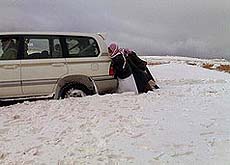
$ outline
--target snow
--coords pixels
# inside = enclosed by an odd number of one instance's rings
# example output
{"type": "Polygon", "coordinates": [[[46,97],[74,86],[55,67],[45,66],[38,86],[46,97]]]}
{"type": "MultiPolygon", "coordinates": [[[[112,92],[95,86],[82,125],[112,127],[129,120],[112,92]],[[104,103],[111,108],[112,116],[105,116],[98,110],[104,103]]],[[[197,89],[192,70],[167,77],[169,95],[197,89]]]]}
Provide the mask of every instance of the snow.
{"type": "Polygon", "coordinates": [[[161,89],[143,94],[137,95],[133,93],[113,94],[109,94],[101,96],[97,95],[81,98],[77,98],[61,100],[43,100],[31,102],[27,101],[19,104],[2,107],[0,107],[0,164],[45,164],[49,165],[56,164],[64,165],[75,164],[158,164],[205,165],[216,164],[227,165],[230,161],[230,104],[229,100],[230,96],[230,74],[206,69],[196,66],[187,65],[179,60],[174,60],[166,64],[153,66],[149,66],[150,70],[156,78],[161,89]]]}
{"type": "Polygon", "coordinates": [[[141,58],[142,58],[150,63],[152,62],[157,63],[157,62],[160,63],[164,64],[173,63],[171,62],[176,63],[187,64],[201,66],[205,64],[211,64],[215,65],[211,68],[216,68],[221,65],[230,65],[230,61],[223,59],[203,59],[187,57],[169,56],[141,56],[141,58]]]}

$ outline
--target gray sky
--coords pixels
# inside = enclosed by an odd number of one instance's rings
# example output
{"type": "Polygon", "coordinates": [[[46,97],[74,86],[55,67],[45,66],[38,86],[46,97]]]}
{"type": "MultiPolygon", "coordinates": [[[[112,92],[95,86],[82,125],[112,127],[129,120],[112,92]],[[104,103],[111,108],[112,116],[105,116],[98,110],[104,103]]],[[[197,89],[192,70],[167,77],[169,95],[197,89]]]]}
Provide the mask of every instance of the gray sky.
{"type": "Polygon", "coordinates": [[[136,50],[139,54],[152,55],[166,55],[164,54],[208,58],[225,58],[230,59],[230,0],[96,0],[5,0],[0,0],[0,31],[66,31],[89,32],[107,32],[107,43],[114,41],[118,43],[121,47],[128,47],[136,50]]]}

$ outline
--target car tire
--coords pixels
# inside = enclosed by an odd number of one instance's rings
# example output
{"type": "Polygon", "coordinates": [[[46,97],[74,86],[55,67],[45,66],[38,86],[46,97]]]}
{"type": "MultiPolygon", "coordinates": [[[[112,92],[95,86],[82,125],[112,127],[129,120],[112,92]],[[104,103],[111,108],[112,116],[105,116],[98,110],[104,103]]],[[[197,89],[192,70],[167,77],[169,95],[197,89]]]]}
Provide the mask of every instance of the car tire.
{"type": "Polygon", "coordinates": [[[61,91],[60,92],[59,98],[62,99],[76,97],[84,97],[90,94],[90,92],[87,88],[87,87],[81,84],[77,83],[72,83],[70,84],[69,84],[63,87],[61,91]]]}

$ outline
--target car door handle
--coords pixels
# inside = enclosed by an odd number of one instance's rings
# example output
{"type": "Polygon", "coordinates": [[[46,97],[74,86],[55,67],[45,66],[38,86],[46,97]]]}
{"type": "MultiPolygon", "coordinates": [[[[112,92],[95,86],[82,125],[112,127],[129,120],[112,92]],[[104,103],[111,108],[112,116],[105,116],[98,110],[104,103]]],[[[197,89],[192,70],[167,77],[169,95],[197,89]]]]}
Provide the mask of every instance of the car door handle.
{"type": "Polygon", "coordinates": [[[17,67],[17,65],[6,65],[2,67],[5,69],[16,69],[17,67]]]}
{"type": "Polygon", "coordinates": [[[54,67],[62,67],[66,64],[62,63],[55,63],[51,65],[54,67]]]}

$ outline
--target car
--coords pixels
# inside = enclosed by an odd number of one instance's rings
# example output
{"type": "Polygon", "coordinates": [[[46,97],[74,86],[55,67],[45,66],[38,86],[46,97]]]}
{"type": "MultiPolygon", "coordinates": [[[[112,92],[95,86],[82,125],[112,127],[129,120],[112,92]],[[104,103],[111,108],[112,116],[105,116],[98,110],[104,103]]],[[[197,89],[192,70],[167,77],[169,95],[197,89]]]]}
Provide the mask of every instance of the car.
{"type": "Polygon", "coordinates": [[[74,97],[79,97],[96,94],[103,94],[116,92],[117,87],[117,81],[114,77],[112,67],[110,67],[111,61],[109,57],[106,43],[103,35],[99,34],[68,32],[7,32],[5,33],[0,33],[0,99],[18,98],[40,96],[52,96],[56,99],[74,97]]]}

